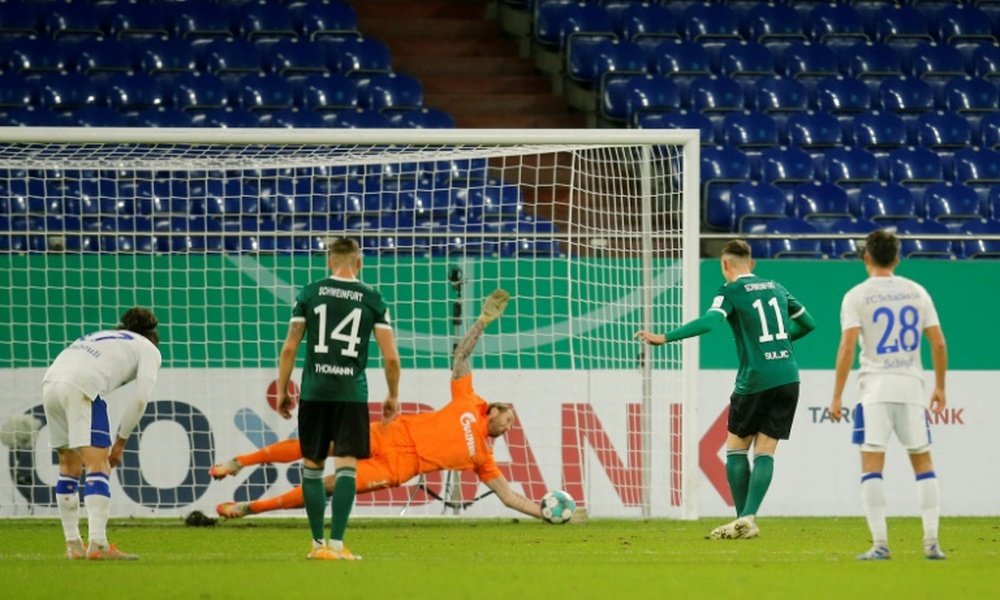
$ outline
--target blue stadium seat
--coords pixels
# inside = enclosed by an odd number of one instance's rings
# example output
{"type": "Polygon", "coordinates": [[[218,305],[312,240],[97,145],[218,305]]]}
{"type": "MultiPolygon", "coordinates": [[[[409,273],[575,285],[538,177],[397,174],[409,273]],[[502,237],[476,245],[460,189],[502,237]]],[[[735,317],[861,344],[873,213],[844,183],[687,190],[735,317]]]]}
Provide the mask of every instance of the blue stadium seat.
{"type": "Polygon", "coordinates": [[[668,78],[657,75],[646,74],[631,76],[626,80],[624,89],[625,97],[625,111],[624,118],[628,123],[633,123],[642,115],[647,113],[673,111],[679,110],[681,106],[681,97],[676,85],[668,78]]]}
{"type": "Polygon", "coordinates": [[[803,42],[792,44],[785,49],[782,55],[783,75],[799,79],[810,79],[815,80],[835,76],[840,73],[837,54],[831,47],[814,43],[803,42]]]}
{"type": "Polygon", "coordinates": [[[982,239],[982,235],[1000,235],[1000,222],[995,220],[980,219],[976,220],[968,220],[961,223],[961,232],[969,235],[969,239],[958,240],[957,244],[961,257],[975,259],[995,259],[1000,258],[1000,240],[990,240],[982,239]]]}
{"type": "Polygon", "coordinates": [[[861,148],[842,147],[833,149],[827,152],[824,160],[823,169],[827,181],[841,186],[850,185],[857,187],[861,185],[879,180],[879,170],[878,161],[874,154],[861,148]]]}
{"type": "Polygon", "coordinates": [[[275,75],[269,75],[261,76],[254,73],[241,78],[237,84],[238,104],[243,108],[250,111],[272,111],[292,108],[294,101],[294,95],[292,87],[285,78],[275,75]]]}
{"type": "Polygon", "coordinates": [[[78,74],[43,74],[37,80],[37,97],[42,107],[55,111],[64,111],[97,104],[100,100],[99,91],[91,78],[78,74]]]}
{"type": "Polygon", "coordinates": [[[972,145],[972,132],[968,122],[965,118],[952,112],[938,111],[921,115],[917,122],[917,134],[919,145],[935,150],[952,151],[972,145]]]}
{"type": "Polygon", "coordinates": [[[985,217],[983,204],[979,195],[972,187],[960,183],[940,182],[927,187],[924,194],[924,203],[928,219],[944,222],[959,220],[978,219],[985,217]]]}
{"type": "Polygon", "coordinates": [[[883,110],[901,113],[919,113],[934,110],[935,101],[933,88],[927,83],[919,79],[903,77],[891,77],[884,79],[879,88],[878,105],[883,110]]]}
{"type": "Polygon", "coordinates": [[[815,234],[820,231],[812,224],[795,218],[786,218],[764,221],[756,224],[746,232],[750,234],[782,234],[791,236],[783,239],[750,240],[752,255],[758,258],[799,258],[820,259],[825,257],[821,239],[802,239],[793,237],[798,234],[815,234]]]}
{"type": "Polygon", "coordinates": [[[804,149],[817,151],[827,148],[839,146],[844,140],[841,126],[836,117],[825,111],[816,112],[810,111],[805,113],[795,113],[789,116],[786,124],[787,136],[790,145],[804,149]]]}
{"type": "Polygon", "coordinates": [[[665,39],[674,39],[679,37],[676,19],[667,7],[656,4],[646,3],[635,3],[629,2],[616,14],[608,8],[615,24],[615,32],[621,39],[637,43],[653,43],[665,39]]]}
{"type": "Polygon", "coordinates": [[[1000,182],[1000,152],[990,149],[965,148],[956,152],[954,156],[955,182],[970,184],[983,184],[994,185],[1000,182]]]}
{"type": "Polygon", "coordinates": [[[234,34],[229,13],[225,7],[219,4],[202,2],[180,2],[169,7],[170,17],[175,32],[178,37],[189,39],[204,39],[233,38],[234,34]]]}
{"type": "Polygon", "coordinates": [[[907,144],[908,138],[907,126],[901,117],[891,113],[881,113],[877,111],[860,113],[853,120],[853,134],[854,144],[862,148],[873,151],[885,151],[902,147],[907,144]]]}
{"type": "Polygon", "coordinates": [[[767,220],[783,219],[789,216],[786,196],[782,190],[771,184],[754,181],[745,181],[732,187],[730,192],[732,217],[732,223],[737,231],[745,232],[760,222],[767,220]]]}
{"type": "Polygon", "coordinates": [[[237,74],[258,73],[263,71],[262,59],[258,46],[248,41],[228,39],[218,39],[206,43],[201,51],[202,55],[201,62],[202,68],[209,73],[217,75],[226,74],[237,74]]]}
{"type": "Polygon", "coordinates": [[[269,71],[283,77],[287,77],[314,74],[324,74],[329,72],[328,59],[326,55],[325,48],[317,44],[287,39],[282,39],[271,46],[268,51],[265,60],[269,71]]]}
{"type": "Polygon", "coordinates": [[[798,41],[806,41],[803,24],[800,15],[793,9],[785,4],[771,3],[756,3],[743,21],[746,28],[747,39],[762,44],[788,44],[798,41]]]}
{"type": "Polygon", "coordinates": [[[996,41],[991,31],[991,22],[986,13],[974,7],[956,4],[945,8],[936,14],[937,32],[937,39],[942,43],[952,45],[967,43],[977,44],[984,43],[992,43],[996,41]]]}
{"type": "Polygon", "coordinates": [[[362,73],[389,72],[391,68],[391,54],[388,46],[377,40],[370,38],[348,38],[337,43],[338,54],[334,58],[336,69],[343,74],[362,73]]]}
{"type": "Polygon", "coordinates": [[[763,45],[755,42],[732,41],[725,44],[719,52],[719,74],[733,78],[744,77],[751,77],[755,78],[772,75],[776,72],[775,59],[771,52],[763,45]]]}
{"type": "Polygon", "coordinates": [[[356,108],[358,104],[358,88],[356,83],[345,76],[338,74],[326,75],[311,75],[303,79],[295,80],[293,84],[298,105],[303,108],[316,111],[339,110],[345,108],[356,108]]]}
{"type": "Polygon", "coordinates": [[[903,184],[931,183],[945,180],[943,164],[939,154],[926,148],[914,147],[895,149],[888,154],[888,173],[890,181],[903,184]]]}
{"type": "Polygon", "coordinates": [[[796,80],[777,76],[767,76],[757,79],[753,87],[753,102],[756,110],[766,113],[785,113],[803,111],[808,110],[810,100],[808,91],[803,83],[796,80]]]}
{"type": "Polygon", "coordinates": [[[389,118],[394,127],[425,129],[443,129],[455,127],[455,119],[448,113],[439,109],[425,107],[406,110],[395,111],[389,114],[389,118]]]}
{"type": "MultiPolygon", "coordinates": [[[[907,258],[918,257],[948,259],[954,258],[951,241],[946,239],[935,239],[918,238],[914,239],[901,239],[900,255],[907,258]]],[[[951,233],[946,226],[938,222],[920,219],[909,219],[896,222],[896,233],[907,236],[927,234],[934,235],[947,235],[951,233]]]]}
{"type": "Polygon", "coordinates": [[[34,93],[30,82],[14,74],[0,74],[0,113],[7,112],[7,109],[16,108],[27,108],[33,105],[34,99],[34,93]]]}
{"type": "Polygon", "coordinates": [[[621,42],[617,40],[603,39],[594,44],[589,43],[581,44],[574,37],[567,50],[567,76],[572,80],[577,81],[590,88],[599,88],[603,77],[609,74],[635,74],[644,73],[646,68],[646,55],[638,45],[630,42],[621,42]]]}
{"type": "Polygon", "coordinates": [[[75,109],[70,114],[71,118],[80,126],[87,127],[122,127],[130,125],[129,120],[125,115],[112,108],[101,106],[90,105],[75,109]]]}
{"type": "Polygon", "coordinates": [[[421,107],[423,103],[423,85],[415,78],[405,75],[393,73],[373,75],[364,93],[359,99],[361,105],[380,111],[395,110],[407,110],[421,107]]]}
{"type": "Polygon", "coordinates": [[[863,41],[869,41],[860,13],[852,7],[845,4],[835,4],[831,3],[816,6],[807,14],[805,21],[805,28],[812,42],[828,45],[848,45],[863,41]]]}
{"type": "Polygon", "coordinates": [[[681,17],[681,29],[686,39],[701,43],[721,43],[728,40],[740,40],[739,24],[736,14],[726,5],[705,3],[691,5],[684,10],[681,17]]]}
{"type": "Polygon", "coordinates": [[[72,48],[73,57],[72,62],[76,71],[88,75],[92,75],[110,72],[131,72],[137,65],[137,48],[130,44],[111,40],[85,39],[76,44],[72,48]]]}
{"type": "Polygon", "coordinates": [[[47,5],[43,18],[45,31],[52,39],[76,38],[95,38],[102,37],[105,33],[99,11],[84,3],[52,3],[47,5]]]}
{"type": "Polygon", "coordinates": [[[918,10],[912,6],[898,5],[887,5],[878,10],[874,17],[874,23],[875,39],[879,42],[896,45],[907,45],[912,46],[918,43],[932,40],[928,19],[918,10]]]}
{"type": "Polygon", "coordinates": [[[712,229],[729,231],[733,228],[730,189],[736,184],[742,183],[751,179],[752,172],[750,159],[742,151],[726,146],[701,148],[700,171],[703,189],[702,196],[704,204],[703,212],[706,225],[712,229]]]}
{"type": "Polygon", "coordinates": [[[346,128],[390,128],[392,124],[388,117],[378,111],[367,109],[360,108],[352,110],[345,110],[336,112],[336,117],[333,123],[335,127],[346,128]]]}
{"type": "Polygon", "coordinates": [[[709,54],[701,45],[685,40],[669,40],[660,43],[654,47],[648,55],[649,63],[658,74],[670,77],[686,77],[691,78],[712,74],[711,60],[709,54]]]}
{"type": "Polygon", "coordinates": [[[961,76],[950,79],[944,86],[945,109],[959,113],[978,113],[995,112],[1000,109],[1000,95],[995,84],[980,77],[961,76]]]}
{"type": "Polygon", "coordinates": [[[216,109],[223,108],[229,103],[226,87],[219,78],[212,75],[205,74],[183,73],[172,80],[172,87],[174,91],[173,106],[186,111],[216,109]]]}
{"type": "Polygon", "coordinates": [[[892,221],[911,218],[917,214],[917,204],[912,192],[907,188],[897,183],[886,183],[882,182],[865,185],[860,188],[858,198],[859,214],[861,218],[877,222],[886,221],[892,221]]]}
{"type": "Polygon", "coordinates": [[[9,40],[21,37],[35,36],[41,32],[39,16],[35,9],[39,5],[33,2],[25,2],[7,2],[0,4],[0,37],[9,40]]]}
{"type": "Polygon", "coordinates": [[[259,118],[251,112],[238,108],[212,108],[210,109],[199,109],[196,111],[192,111],[192,125],[200,127],[214,127],[237,128],[257,127],[260,126],[259,118]]]}
{"type": "Polygon", "coordinates": [[[290,9],[295,18],[300,35],[305,39],[340,38],[346,36],[358,36],[356,15],[354,9],[348,4],[338,1],[329,2],[311,1],[303,3],[292,3],[290,9]]]}
{"type": "Polygon", "coordinates": [[[991,79],[1000,77],[1000,45],[992,45],[982,44],[977,47],[972,56],[972,74],[976,76],[991,79]]]}
{"type": "Polygon", "coordinates": [[[1000,145],[1000,112],[986,113],[981,119],[977,128],[979,130],[973,132],[974,138],[974,142],[980,143],[982,147],[990,149],[997,149],[1000,145]],[[978,138],[975,137],[978,133],[978,138]]]}
{"type": "Polygon", "coordinates": [[[298,34],[295,19],[287,7],[277,3],[266,3],[262,4],[248,3],[240,7],[236,24],[239,35],[248,40],[274,40],[296,38],[298,34]]]}
{"type": "Polygon", "coordinates": [[[842,258],[859,258],[863,249],[862,242],[869,232],[879,229],[879,225],[866,219],[847,218],[836,220],[825,225],[824,230],[836,234],[858,234],[858,237],[831,239],[828,244],[828,252],[831,257],[842,258]]]}
{"type": "Polygon", "coordinates": [[[827,182],[814,181],[798,185],[792,191],[792,215],[807,221],[829,222],[842,218],[849,218],[853,216],[848,195],[843,186],[827,182]]]}
{"type": "Polygon", "coordinates": [[[124,1],[118,1],[111,6],[107,19],[107,30],[111,37],[119,39],[135,39],[146,40],[154,38],[166,39],[170,35],[169,20],[165,11],[156,3],[146,3],[140,4],[124,1]]]}
{"type": "Polygon", "coordinates": [[[3,61],[3,72],[27,75],[66,71],[69,63],[62,47],[51,40],[45,39],[35,39],[19,38],[5,44],[2,51],[3,61]]]}
{"type": "Polygon", "coordinates": [[[778,129],[774,119],[761,112],[743,111],[727,113],[723,121],[723,134],[725,144],[746,152],[759,151],[762,149],[777,146],[779,141],[778,129]]]}
{"type": "Polygon", "coordinates": [[[535,38],[542,44],[561,50],[565,47],[572,35],[614,35],[614,26],[611,17],[603,6],[580,2],[571,4],[557,3],[542,4],[537,8],[535,38]]]}
{"type": "Polygon", "coordinates": [[[191,116],[187,113],[176,108],[150,108],[135,111],[131,118],[132,123],[136,126],[145,127],[189,127],[193,126],[191,116]]]}
{"type": "Polygon", "coordinates": [[[738,111],[743,109],[745,105],[743,88],[733,79],[726,77],[712,75],[699,77],[692,81],[689,90],[691,109],[700,112],[719,112],[738,111]]]}
{"type": "Polygon", "coordinates": [[[837,115],[848,115],[869,111],[872,105],[871,94],[869,88],[861,80],[851,77],[836,76],[823,79],[817,83],[815,93],[817,110],[837,115]]]}
{"type": "Polygon", "coordinates": [[[169,93],[162,88],[160,81],[143,73],[130,74],[115,73],[100,79],[101,95],[107,105],[119,111],[130,111],[167,106],[170,102],[169,93]]]}
{"type": "Polygon", "coordinates": [[[908,57],[909,74],[919,79],[942,78],[948,78],[965,75],[965,61],[963,56],[954,46],[940,45],[932,43],[922,43],[913,48],[908,57]]]}
{"type": "Polygon", "coordinates": [[[760,156],[761,168],[761,180],[779,186],[797,184],[814,180],[815,176],[815,167],[811,156],[803,150],[797,147],[768,148],[760,156]]]}
{"type": "Polygon", "coordinates": [[[715,137],[715,132],[712,122],[705,116],[699,113],[682,110],[665,113],[645,113],[638,116],[637,123],[638,128],[659,129],[700,129],[700,139],[702,145],[714,145],[717,141],[715,137]]]}
{"type": "Polygon", "coordinates": [[[189,41],[173,38],[165,40],[148,40],[142,43],[138,48],[140,52],[139,63],[142,70],[151,75],[174,73],[190,73],[196,71],[198,67],[198,52],[189,41]]]}
{"type": "Polygon", "coordinates": [[[887,77],[903,75],[903,66],[899,53],[891,46],[881,43],[862,43],[847,47],[841,51],[842,63],[848,76],[862,80],[871,79],[879,79],[887,77]]]}

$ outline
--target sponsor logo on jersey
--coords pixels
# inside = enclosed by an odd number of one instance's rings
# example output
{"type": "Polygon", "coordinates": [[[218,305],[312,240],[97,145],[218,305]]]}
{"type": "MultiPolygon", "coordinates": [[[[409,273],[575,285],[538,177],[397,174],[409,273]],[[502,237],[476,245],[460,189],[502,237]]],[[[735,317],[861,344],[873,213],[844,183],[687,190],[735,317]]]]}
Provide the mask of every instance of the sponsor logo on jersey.
{"type": "Polygon", "coordinates": [[[347,366],[323,364],[314,364],[314,373],[318,374],[327,375],[349,376],[353,377],[355,374],[354,366],[347,366]]]}
{"type": "Polygon", "coordinates": [[[459,420],[463,430],[464,437],[470,457],[476,455],[476,450],[475,439],[472,430],[472,424],[475,423],[476,419],[475,415],[471,412],[466,412],[461,415],[459,420]]]}
{"type": "Polygon", "coordinates": [[[763,282],[757,282],[744,284],[744,289],[746,292],[750,292],[766,290],[771,290],[775,289],[775,281],[765,281],[763,282]]]}

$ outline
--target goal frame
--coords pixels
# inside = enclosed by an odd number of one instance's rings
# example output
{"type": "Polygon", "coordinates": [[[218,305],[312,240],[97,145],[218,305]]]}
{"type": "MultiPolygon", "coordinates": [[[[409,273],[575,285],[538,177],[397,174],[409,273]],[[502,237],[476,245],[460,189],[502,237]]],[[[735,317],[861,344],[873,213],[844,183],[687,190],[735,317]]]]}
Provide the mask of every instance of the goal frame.
{"type": "MultiPolygon", "coordinates": [[[[651,213],[653,192],[648,166],[651,146],[676,146],[683,147],[681,265],[683,281],[681,314],[684,323],[699,315],[700,229],[700,132],[694,130],[570,129],[360,129],[184,128],[77,128],[55,127],[0,127],[0,144],[127,144],[248,145],[385,145],[389,146],[420,145],[436,146],[482,144],[502,146],[529,145],[617,145],[644,146],[642,171],[641,204],[646,218],[651,213]]],[[[684,499],[681,513],[684,520],[697,518],[698,480],[698,397],[699,346],[698,337],[682,342],[681,394],[684,423],[681,442],[685,465],[683,472],[684,499]]],[[[643,218],[643,242],[644,328],[659,331],[669,325],[651,322],[653,268],[651,239],[657,234],[650,229],[650,219],[643,218]]],[[[656,400],[651,397],[651,361],[645,360],[642,367],[644,409],[656,400]]],[[[647,471],[644,475],[642,516],[651,516],[649,486],[650,476],[647,471]]]]}

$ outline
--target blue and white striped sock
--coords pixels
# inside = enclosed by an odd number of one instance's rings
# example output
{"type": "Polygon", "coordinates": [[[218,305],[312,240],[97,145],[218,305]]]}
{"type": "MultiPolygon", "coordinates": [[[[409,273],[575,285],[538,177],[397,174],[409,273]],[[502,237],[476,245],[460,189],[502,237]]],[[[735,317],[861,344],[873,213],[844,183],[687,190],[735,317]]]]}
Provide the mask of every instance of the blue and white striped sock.
{"type": "Polygon", "coordinates": [[[90,543],[104,546],[108,546],[106,529],[110,510],[110,490],[109,475],[101,472],[87,473],[84,489],[84,502],[87,510],[89,528],[88,535],[90,543]]]}
{"type": "Polygon", "coordinates": [[[939,517],[940,512],[939,485],[934,470],[916,475],[918,502],[920,509],[925,541],[936,541],[938,537],[939,517]]]}
{"type": "Polygon", "coordinates": [[[78,491],[79,485],[78,478],[70,475],[60,473],[58,480],[54,488],[61,522],[64,532],[64,537],[67,542],[81,539],[79,528],[79,495],[78,491]]]}

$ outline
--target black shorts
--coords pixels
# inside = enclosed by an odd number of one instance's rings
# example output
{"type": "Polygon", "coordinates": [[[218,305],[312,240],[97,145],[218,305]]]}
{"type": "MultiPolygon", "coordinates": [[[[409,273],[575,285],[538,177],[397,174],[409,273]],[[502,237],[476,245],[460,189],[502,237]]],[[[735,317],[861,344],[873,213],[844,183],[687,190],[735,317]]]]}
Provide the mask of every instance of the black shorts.
{"type": "Polygon", "coordinates": [[[367,403],[359,402],[315,401],[300,402],[298,413],[298,426],[300,446],[303,457],[318,462],[323,462],[328,456],[331,442],[334,450],[333,456],[362,459],[369,458],[370,452],[369,408],[367,403]]]}
{"type": "Polygon", "coordinates": [[[730,409],[728,419],[728,431],[741,438],[761,433],[776,439],[789,439],[799,396],[799,383],[795,382],[764,390],[757,393],[744,395],[733,393],[730,399],[730,409]]]}

